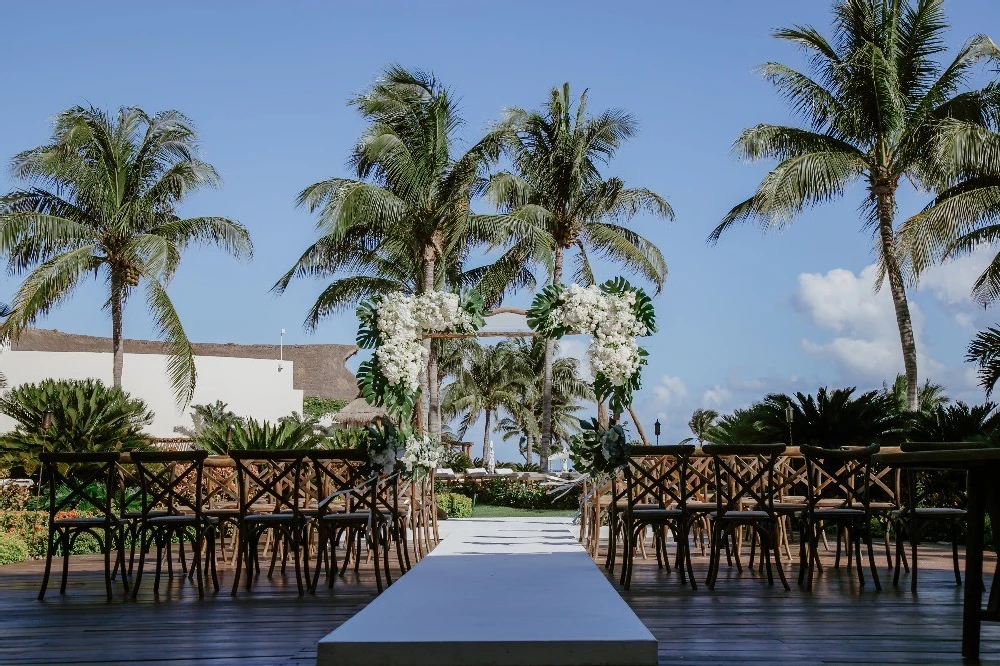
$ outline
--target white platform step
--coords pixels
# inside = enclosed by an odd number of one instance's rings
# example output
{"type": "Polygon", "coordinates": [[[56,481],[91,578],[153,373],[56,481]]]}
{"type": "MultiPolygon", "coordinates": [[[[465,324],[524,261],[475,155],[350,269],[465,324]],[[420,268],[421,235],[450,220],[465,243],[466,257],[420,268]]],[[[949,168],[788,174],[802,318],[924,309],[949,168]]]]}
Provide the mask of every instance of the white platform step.
{"type": "Polygon", "coordinates": [[[317,666],[656,666],[657,642],[574,538],[567,519],[472,519],[447,522],[448,534],[438,547],[368,606],[318,643],[317,666]]]}

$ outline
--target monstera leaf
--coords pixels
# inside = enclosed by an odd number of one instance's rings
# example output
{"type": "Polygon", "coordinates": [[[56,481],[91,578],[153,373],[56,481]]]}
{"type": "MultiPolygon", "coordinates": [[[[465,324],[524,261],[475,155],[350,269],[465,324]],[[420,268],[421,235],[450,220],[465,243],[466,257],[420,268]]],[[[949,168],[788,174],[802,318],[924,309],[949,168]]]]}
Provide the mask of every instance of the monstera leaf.
{"type": "Polygon", "coordinates": [[[359,329],[356,337],[356,341],[359,347],[365,349],[375,349],[381,341],[381,337],[377,325],[378,320],[377,311],[379,297],[376,298],[361,302],[356,310],[356,314],[359,321],[359,329]]]}
{"type": "Polygon", "coordinates": [[[630,446],[623,426],[613,423],[607,428],[602,428],[596,419],[580,420],[581,433],[572,439],[570,445],[570,458],[575,469],[594,478],[613,473],[627,462],[630,446]]]}
{"type": "Polygon", "coordinates": [[[637,320],[645,324],[646,332],[642,335],[647,336],[656,331],[655,320],[655,311],[651,299],[642,288],[633,287],[628,281],[619,276],[602,284],[600,288],[603,293],[619,295],[630,290],[635,293],[636,300],[633,313],[637,320]]]}
{"type": "Polygon", "coordinates": [[[477,331],[485,325],[485,303],[481,294],[477,291],[471,290],[460,295],[460,307],[470,318],[470,323],[463,332],[473,332],[477,331]]]}
{"type": "Polygon", "coordinates": [[[546,286],[535,296],[525,318],[530,329],[544,334],[548,339],[558,339],[562,337],[568,332],[564,327],[554,325],[552,321],[552,314],[562,303],[565,290],[564,286],[560,284],[546,286]]]}

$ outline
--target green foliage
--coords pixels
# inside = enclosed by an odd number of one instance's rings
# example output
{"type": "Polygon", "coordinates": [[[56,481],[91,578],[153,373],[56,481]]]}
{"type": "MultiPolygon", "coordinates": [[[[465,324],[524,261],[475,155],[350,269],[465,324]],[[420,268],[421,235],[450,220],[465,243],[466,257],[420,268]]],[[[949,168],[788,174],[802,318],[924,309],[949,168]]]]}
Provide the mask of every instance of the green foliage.
{"type": "Polygon", "coordinates": [[[382,420],[365,428],[367,433],[366,450],[367,458],[372,467],[376,468],[385,473],[391,473],[397,466],[399,457],[402,453],[409,430],[409,426],[399,427],[388,421],[382,420]]]}
{"type": "Polygon", "coordinates": [[[470,457],[457,447],[445,446],[443,455],[440,462],[440,467],[451,469],[457,474],[463,473],[469,468],[474,466],[470,457]]]}
{"type": "Polygon", "coordinates": [[[989,402],[982,405],[970,406],[960,401],[951,405],[939,406],[932,411],[919,413],[914,416],[909,435],[910,441],[924,441],[955,442],[980,441],[993,437],[1000,419],[996,411],[996,405],[989,402]]]}
{"type": "Polygon", "coordinates": [[[533,299],[530,307],[527,312],[526,321],[530,329],[544,334],[546,338],[557,340],[571,332],[563,325],[554,323],[552,315],[564,302],[566,287],[561,284],[551,284],[544,287],[533,299]]]}
{"type": "Polygon", "coordinates": [[[215,403],[191,405],[193,428],[188,428],[181,426],[175,427],[174,431],[196,440],[206,428],[226,427],[231,423],[235,425],[243,419],[227,408],[228,404],[216,399],[215,403]]]}
{"type": "Polygon", "coordinates": [[[228,427],[220,424],[206,430],[195,442],[198,446],[214,455],[225,455],[230,450],[284,450],[322,448],[326,439],[316,433],[312,425],[292,420],[288,420],[271,423],[250,418],[233,426],[231,443],[227,446],[227,435],[228,427]]]}
{"type": "Polygon", "coordinates": [[[0,565],[3,565],[22,562],[27,559],[29,552],[28,546],[22,538],[16,534],[0,532],[0,565]]]}
{"type": "Polygon", "coordinates": [[[0,437],[0,442],[8,464],[21,468],[30,475],[38,466],[38,456],[41,451],[80,452],[141,449],[148,446],[148,440],[141,430],[152,422],[153,414],[142,401],[117,388],[107,388],[98,380],[48,380],[35,384],[20,385],[0,397],[0,412],[14,420],[17,424],[14,430],[0,437]],[[41,428],[43,413],[47,407],[52,409],[52,424],[46,433],[41,428]]]}
{"type": "Polygon", "coordinates": [[[445,492],[447,493],[438,493],[436,496],[438,507],[450,518],[467,518],[472,516],[472,499],[464,495],[457,493],[445,492]]]}
{"type": "Polygon", "coordinates": [[[880,391],[871,391],[855,396],[856,388],[832,389],[821,387],[814,396],[799,392],[792,396],[784,394],[770,394],[762,401],[723,417],[707,432],[707,439],[713,443],[736,444],[788,442],[791,427],[791,443],[828,447],[898,443],[906,434],[909,423],[908,417],[897,410],[894,398],[880,391]],[[785,407],[792,406],[792,423],[788,424],[785,407]]]}
{"type": "Polygon", "coordinates": [[[595,417],[589,421],[580,420],[581,434],[573,438],[570,447],[570,459],[575,470],[595,478],[612,473],[628,460],[629,445],[624,428],[618,424],[613,424],[606,428],[602,428],[595,417]]]}
{"type": "MultiPolygon", "coordinates": [[[[45,556],[47,545],[48,511],[0,511],[0,534],[12,534],[17,536],[27,545],[29,557],[38,558],[45,556]]],[[[100,552],[99,545],[96,538],[89,534],[82,534],[74,543],[71,550],[72,554],[83,554],[100,552]]],[[[72,517],[89,515],[84,512],[61,512],[58,517],[72,517]]]]}
{"type": "Polygon", "coordinates": [[[4,485],[0,485],[0,511],[11,511],[24,510],[27,506],[28,502],[31,497],[31,493],[29,489],[20,485],[12,483],[9,483],[4,485]]]}
{"type": "Polygon", "coordinates": [[[303,415],[319,420],[327,415],[334,414],[342,410],[347,405],[348,401],[340,399],[311,396],[303,398],[303,415]]]}
{"type": "Polygon", "coordinates": [[[477,505],[481,504],[528,509],[573,509],[579,507],[579,491],[575,490],[563,496],[550,495],[542,485],[518,479],[494,478],[481,481],[468,481],[451,487],[452,491],[474,497],[477,505]]]}
{"type": "Polygon", "coordinates": [[[688,424],[689,428],[699,443],[703,443],[711,429],[715,424],[720,415],[716,410],[699,408],[693,412],[688,424]]]}
{"type": "Polygon", "coordinates": [[[326,447],[333,449],[362,448],[368,446],[369,434],[368,429],[362,428],[334,428],[327,431],[326,436],[326,447]]]}
{"type": "Polygon", "coordinates": [[[965,361],[977,364],[977,372],[981,385],[985,390],[988,398],[1000,377],[1000,328],[991,327],[984,331],[980,331],[969,345],[965,361]]]}

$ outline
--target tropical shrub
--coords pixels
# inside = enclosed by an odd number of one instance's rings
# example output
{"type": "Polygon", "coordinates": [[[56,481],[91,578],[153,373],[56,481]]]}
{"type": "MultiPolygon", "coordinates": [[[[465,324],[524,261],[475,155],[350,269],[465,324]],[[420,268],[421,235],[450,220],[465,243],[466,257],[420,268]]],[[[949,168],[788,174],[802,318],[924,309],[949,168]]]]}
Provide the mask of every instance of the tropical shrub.
{"type": "Polygon", "coordinates": [[[914,416],[909,435],[910,441],[929,441],[948,442],[979,441],[991,438],[1000,419],[996,411],[996,405],[990,402],[980,405],[970,406],[963,402],[959,401],[950,405],[937,407],[932,411],[919,413],[914,416]]]}
{"type": "Polygon", "coordinates": [[[13,510],[24,510],[31,496],[30,490],[22,486],[13,483],[10,483],[0,486],[0,510],[6,511],[13,510]]]}
{"type": "Polygon", "coordinates": [[[358,448],[363,448],[367,445],[370,435],[366,429],[362,428],[331,428],[326,433],[326,447],[333,449],[358,448]]]}
{"type": "Polygon", "coordinates": [[[37,468],[39,453],[44,451],[79,452],[140,449],[148,446],[148,439],[141,431],[153,421],[153,415],[144,402],[115,387],[106,387],[98,380],[56,380],[48,379],[36,384],[26,384],[16,387],[0,397],[0,412],[17,422],[14,430],[0,437],[0,445],[10,467],[30,474],[37,468]],[[43,432],[41,425],[45,408],[52,410],[52,427],[43,432]]]}
{"type": "Polygon", "coordinates": [[[192,405],[192,411],[191,416],[193,424],[191,428],[180,426],[174,428],[175,432],[196,440],[207,429],[215,427],[225,428],[231,423],[235,425],[243,420],[228,408],[228,404],[216,399],[215,403],[192,405]]]}
{"type": "Polygon", "coordinates": [[[475,466],[469,456],[460,449],[455,447],[446,446],[440,462],[440,467],[451,469],[457,474],[462,473],[475,466]]]}
{"type": "Polygon", "coordinates": [[[544,486],[518,479],[492,478],[481,482],[467,481],[452,487],[453,491],[475,498],[477,504],[530,509],[575,509],[579,507],[579,489],[559,497],[548,494],[544,486]]]}
{"type": "Polygon", "coordinates": [[[16,534],[10,533],[0,533],[0,565],[4,565],[21,562],[27,559],[29,552],[28,546],[22,538],[16,534]]]}
{"type": "MultiPolygon", "coordinates": [[[[0,534],[14,534],[27,545],[28,556],[34,558],[45,557],[47,545],[48,511],[0,511],[0,534]]],[[[95,537],[89,534],[83,533],[75,542],[72,549],[73,554],[95,553],[100,551],[99,545],[95,537]]],[[[64,518],[86,516],[88,512],[60,512],[57,517],[64,518]]]]}
{"type": "Polygon", "coordinates": [[[595,418],[589,421],[581,420],[580,424],[582,432],[571,440],[570,449],[570,456],[574,469],[594,477],[613,472],[627,461],[629,445],[623,426],[615,423],[604,429],[595,418]]]}
{"type": "Polygon", "coordinates": [[[450,518],[464,518],[471,517],[473,504],[471,498],[461,494],[447,492],[449,493],[439,493],[437,496],[438,507],[450,518]]]}
{"type": "Polygon", "coordinates": [[[195,443],[199,447],[216,455],[225,455],[230,450],[280,450],[322,448],[326,439],[316,432],[312,425],[292,420],[285,420],[275,423],[260,421],[251,418],[233,425],[231,441],[227,443],[229,425],[218,424],[205,430],[195,443]]]}

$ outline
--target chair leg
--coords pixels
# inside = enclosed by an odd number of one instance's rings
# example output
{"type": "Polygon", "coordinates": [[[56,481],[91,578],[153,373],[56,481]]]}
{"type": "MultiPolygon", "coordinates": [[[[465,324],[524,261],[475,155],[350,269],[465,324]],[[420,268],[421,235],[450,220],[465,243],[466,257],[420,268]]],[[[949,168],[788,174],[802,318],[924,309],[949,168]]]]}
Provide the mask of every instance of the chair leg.
{"type": "MultiPolygon", "coordinates": [[[[244,563],[244,552],[246,548],[244,543],[246,528],[241,528],[238,535],[234,535],[233,543],[235,550],[235,562],[233,582],[231,593],[232,597],[236,595],[239,587],[240,579],[244,563]]],[[[249,561],[247,565],[249,568],[249,561]]]]}
{"type": "MultiPolygon", "coordinates": [[[[114,597],[112,586],[112,567],[111,556],[113,540],[112,535],[110,530],[106,530],[104,534],[104,541],[103,546],[105,565],[105,579],[107,599],[110,603],[114,597]]],[[[115,560],[117,563],[117,555],[115,560]]]]}
{"type": "Polygon", "coordinates": [[[50,528],[48,535],[46,554],[46,561],[41,585],[38,597],[39,602],[43,600],[49,582],[51,570],[55,549],[55,531],[50,528]]]}
{"type": "Polygon", "coordinates": [[[68,578],[68,569],[71,545],[68,531],[64,531],[62,534],[62,548],[63,560],[62,575],[60,587],[60,594],[64,596],[68,578]]]}
{"type": "Polygon", "coordinates": [[[790,587],[787,580],[783,567],[780,550],[781,546],[780,541],[780,537],[776,538],[777,527],[776,525],[772,534],[773,559],[781,582],[785,591],[790,591],[790,587]]]}
{"type": "Polygon", "coordinates": [[[682,542],[684,551],[684,560],[685,560],[688,573],[688,579],[693,590],[697,590],[697,585],[695,576],[693,570],[691,551],[690,534],[690,525],[685,524],[682,530],[683,534],[682,542]]]}
{"type": "Polygon", "coordinates": [[[853,544],[857,569],[859,584],[862,588],[865,586],[865,581],[864,577],[861,553],[861,540],[857,538],[857,535],[852,533],[856,528],[848,529],[847,537],[853,544]]]}
{"type": "Polygon", "coordinates": [[[910,539],[911,553],[911,593],[917,593],[918,564],[918,544],[920,535],[917,529],[911,527],[910,539]]]}
{"type": "Polygon", "coordinates": [[[875,560],[872,535],[869,530],[866,534],[866,542],[868,553],[869,564],[871,571],[874,586],[876,591],[881,591],[881,585],[875,560]]]}
{"type": "Polygon", "coordinates": [[[957,585],[962,585],[962,580],[959,559],[959,525],[958,521],[952,521],[952,544],[953,566],[957,585]]]}

